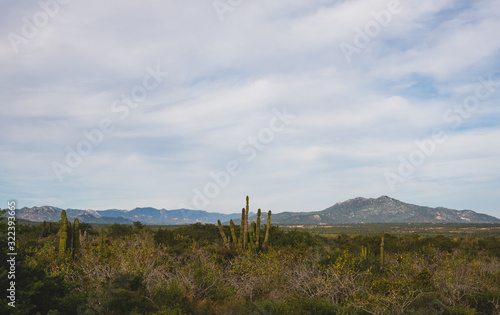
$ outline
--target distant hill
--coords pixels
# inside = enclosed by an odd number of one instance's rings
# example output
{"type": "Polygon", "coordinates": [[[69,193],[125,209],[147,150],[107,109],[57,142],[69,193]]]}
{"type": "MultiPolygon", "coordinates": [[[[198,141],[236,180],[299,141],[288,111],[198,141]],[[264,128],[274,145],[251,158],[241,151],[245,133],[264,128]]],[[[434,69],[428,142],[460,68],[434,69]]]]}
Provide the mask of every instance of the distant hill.
{"type": "Polygon", "coordinates": [[[441,207],[434,208],[409,204],[386,196],[382,196],[378,198],[364,198],[360,197],[336,204],[322,211],[308,212],[286,212],[277,214],[272,216],[272,222],[278,224],[314,224],[347,223],[500,223],[500,219],[484,214],[477,213],[471,210],[464,210],[460,211],[441,207]]]}
{"type": "MultiPolygon", "coordinates": [[[[184,209],[172,210],[149,208],[136,208],[130,211],[113,209],[100,211],[92,210],[66,209],[67,215],[70,220],[74,220],[74,218],[78,218],[80,222],[91,223],[100,223],[111,224],[115,223],[126,224],[131,224],[137,220],[145,224],[172,225],[199,223],[217,223],[218,219],[226,221],[233,219],[240,218],[242,214],[231,214],[213,213],[205,211],[184,209]]],[[[17,211],[17,218],[36,222],[49,221],[55,222],[60,220],[60,214],[63,209],[50,206],[41,206],[43,207],[22,208],[17,211]]]]}
{"type": "MultiPolygon", "coordinates": [[[[500,223],[500,219],[484,214],[477,213],[470,210],[454,210],[440,207],[436,208],[427,207],[410,204],[385,196],[377,198],[364,198],[360,197],[336,204],[322,211],[306,212],[285,212],[272,215],[272,224],[312,224],[353,223],[500,223]]],[[[216,224],[218,219],[227,224],[232,218],[237,225],[240,221],[241,213],[227,214],[207,212],[208,211],[183,209],[169,210],[144,207],[146,208],[136,208],[130,211],[113,209],[96,211],[96,210],[65,209],[69,219],[79,218],[80,222],[113,224],[111,223],[131,224],[137,220],[144,224],[167,225],[174,225],[198,223],[211,223],[216,224]]],[[[48,221],[59,222],[62,209],[49,206],[22,208],[17,211],[17,218],[37,222],[48,221]]],[[[249,213],[249,221],[255,220],[255,213],[249,213]]],[[[267,217],[265,210],[262,216],[264,223],[267,217]]]]}

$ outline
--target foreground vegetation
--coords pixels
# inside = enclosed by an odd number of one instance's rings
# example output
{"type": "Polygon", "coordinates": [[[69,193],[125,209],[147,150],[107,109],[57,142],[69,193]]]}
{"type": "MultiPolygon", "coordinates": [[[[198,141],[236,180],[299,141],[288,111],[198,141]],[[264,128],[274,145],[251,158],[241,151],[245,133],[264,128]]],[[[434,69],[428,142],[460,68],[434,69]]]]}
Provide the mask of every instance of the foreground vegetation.
{"type": "MultiPolygon", "coordinates": [[[[197,224],[171,229],[158,229],[154,231],[137,222],[132,226],[115,224],[107,227],[102,234],[87,224],[80,223],[78,253],[62,247],[58,223],[32,226],[18,226],[17,285],[17,300],[15,310],[2,303],[0,313],[5,314],[290,314],[500,314],[500,239],[496,236],[475,237],[384,233],[384,260],[381,259],[381,235],[345,234],[327,233],[323,235],[302,230],[284,229],[272,225],[269,231],[269,248],[265,250],[244,250],[233,241],[228,249],[216,225],[197,224]]],[[[6,266],[0,268],[2,288],[7,287],[6,266]]],[[[228,226],[223,226],[225,234],[231,240],[232,232],[228,226]]],[[[2,261],[7,261],[6,249],[1,248],[2,261]]],[[[263,240],[266,229],[264,225],[260,232],[263,240]]],[[[241,230],[236,226],[236,235],[241,230]]]]}

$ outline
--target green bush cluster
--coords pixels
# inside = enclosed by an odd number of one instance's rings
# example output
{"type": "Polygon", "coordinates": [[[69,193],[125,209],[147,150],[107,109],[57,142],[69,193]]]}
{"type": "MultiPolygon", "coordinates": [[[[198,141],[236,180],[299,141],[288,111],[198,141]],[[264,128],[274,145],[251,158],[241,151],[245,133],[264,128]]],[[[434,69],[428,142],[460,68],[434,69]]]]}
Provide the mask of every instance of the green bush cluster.
{"type": "MultiPolygon", "coordinates": [[[[500,258],[498,254],[500,240],[497,236],[483,238],[384,234],[384,261],[381,269],[381,235],[317,235],[301,230],[285,230],[276,226],[269,227],[269,247],[267,251],[240,250],[226,247],[216,224],[196,224],[175,228],[153,230],[137,224],[132,226],[112,225],[100,233],[90,227],[85,227],[88,232],[81,240],[79,259],[59,259],[60,235],[51,232],[44,235],[38,226],[20,227],[17,271],[20,279],[18,287],[18,306],[12,314],[325,314],[496,314],[500,308],[500,258]]],[[[6,286],[6,266],[0,266],[0,281],[6,286]]],[[[223,226],[225,235],[234,241],[231,226],[223,226]]],[[[13,311],[2,304],[0,311],[3,315],[13,311]]],[[[237,241],[242,226],[233,226],[237,241]]],[[[1,259],[6,259],[6,251],[1,249],[1,259]]]]}

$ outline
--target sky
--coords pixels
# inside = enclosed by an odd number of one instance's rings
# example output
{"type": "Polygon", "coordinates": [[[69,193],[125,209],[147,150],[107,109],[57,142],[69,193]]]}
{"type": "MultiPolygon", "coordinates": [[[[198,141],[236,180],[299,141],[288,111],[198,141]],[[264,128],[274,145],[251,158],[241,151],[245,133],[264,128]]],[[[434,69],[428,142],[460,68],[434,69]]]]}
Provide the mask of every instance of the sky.
{"type": "Polygon", "coordinates": [[[376,198],[385,195],[411,204],[472,210],[500,217],[500,35],[500,2],[496,0],[461,1],[443,0],[402,1],[388,0],[274,0],[109,1],[45,0],[37,1],[5,1],[0,4],[0,198],[5,203],[16,199],[18,208],[47,205],[63,208],[92,209],[131,209],[139,207],[203,209],[211,212],[238,213],[249,194],[251,210],[294,211],[318,211],[354,197],[376,198]]]}

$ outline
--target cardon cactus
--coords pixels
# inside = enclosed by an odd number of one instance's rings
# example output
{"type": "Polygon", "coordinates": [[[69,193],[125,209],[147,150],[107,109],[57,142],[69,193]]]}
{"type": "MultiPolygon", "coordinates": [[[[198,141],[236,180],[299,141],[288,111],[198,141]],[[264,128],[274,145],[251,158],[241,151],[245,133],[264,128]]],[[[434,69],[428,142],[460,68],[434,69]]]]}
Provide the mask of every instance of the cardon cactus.
{"type": "Polygon", "coordinates": [[[368,257],[367,256],[367,247],[363,246],[361,248],[361,256],[364,258],[368,257]]]}
{"type": "Polygon", "coordinates": [[[256,224],[253,220],[251,223],[250,230],[250,235],[251,247],[256,247],[257,243],[256,226],[256,224]]]}
{"type": "Polygon", "coordinates": [[[236,235],[235,226],[233,221],[231,218],[230,223],[231,236],[234,244],[240,244],[240,240],[238,239],[236,235]]]}
{"type": "Polygon", "coordinates": [[[67,223],[67,243],[66,250],[71,251],[72,251],[73,243],[73,231],[71,223],[68,220],[67,223]]]}
{"type": "Polygon", "coordinates": [[[79,226],[79,222],[78,218],[75,218],[73,226],[71,224],[67,219],[67,215],[65,210],[61,210],[61,217],[59,233],[59,252],[61,255],[66,252],[72,252],[73,257],[78,253],[80,249],[79,226]]]}
{"type": "Polygon", "coordinates": [[[223,228],[220,220],[218,220],[218,226],[219,230],[224,242],[224,244],[228,249],[230,248],[228,240],[223,230],[223,228]]]}
{"type": "MultiPolygon", "coordinates": [[[[246,200],[246,207],[242,209],[240,232],[240,236],[237,238],[236,232],[236,228],[233,221],[230,219],[230,227],[232,242],[234,244],[238,244],[241,249],[252,249],[258,251],[262,249],[260,234],[261,234],[261,209],[258,209],[257,214],[257,222],[253,221],[249,229],[248,223],[249,207],[249,198],[247,195],[246,200]]],[[[268,214],[266,234],[263,245],[264,249],[267,249],[269,240],[269,235],[271,219],[271,210],[268,214]]],[[[230,249],[230,239],[227,238],[223,230],[220,220],[218,220],[218,225],[221,236],[226,247],[230,249]]]]}
{"type": "Polygon", "coordinates": [[[249,238],[248,223],[249,205],[249,198],[247,195],[246,200],[245,216],[244,229],[244,238],[245,236],[244,246],[242,247],[246,248],[248,243],[249,243],[249,238]]]}
{"type": "Polygon", "coordinates": [[[261,210],[259,207],[257,214],[256,231],[256,246],[259,250],[260,248],[260,234],[261,216],[261,210]]]}
{"type": "Polygon", "coordinates": [[[67,228],[67,218],[66,211],[62,209],[61,213],[61,217],[59,235],[59,253],[62,254],[66,252],[67,248],[67,241],[68,237],[67,228]]]}
{"type": "Polygon", "coordinates": [[[73,254],[74,256],[78,255],[80,248],[80,238],[79,219],[77,218],[74,219],[73,230],[73,254]]]}
{"type": "Polygon", "coordinates": [[[245,247],[245,242],[244,233],[245,233],[244,229],[245,219],[245,208],[242,208],[242,212],[240,228],[240,239],[239,237],[240,244],[244,250],[245,247]]]}
{"type": "Polygon", "coordinates": [[[271,210],[269,210],[268,213],[268,217],[267,221],[266,232],[263,247],[266,251],[268,249],[269,237],[270,228],[271,220],[271,210]]]}

